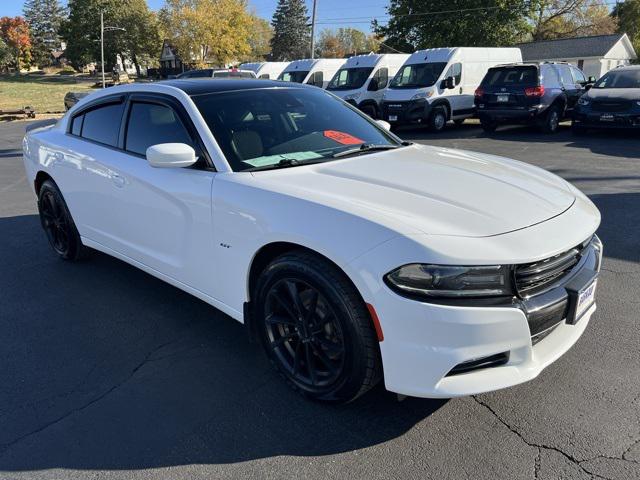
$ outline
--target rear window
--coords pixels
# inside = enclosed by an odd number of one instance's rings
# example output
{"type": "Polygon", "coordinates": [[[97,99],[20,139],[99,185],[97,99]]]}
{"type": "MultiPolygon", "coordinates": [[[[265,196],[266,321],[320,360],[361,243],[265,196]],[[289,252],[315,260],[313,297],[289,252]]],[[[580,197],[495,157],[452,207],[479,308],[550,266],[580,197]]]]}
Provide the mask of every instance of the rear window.
{"type": "Polygon", "coordinates": [[[481,85],[487,87],[500,86],[523,86],[538,85],[538,71],[536,67],[532,66],[515,66],[513,67],[490,68],[481,85]]]}
{"type": "Polygon", "coordinates": [[[302,83],[307,76],[310,71],[294,71],[290,72],[284,72],[279,75],[278,80],[291,82],[302,83]]]}
{"type": "Polygon", "coordinates": [[[117,146],[120,127],[124,104],[118,103],[101,106],[86,112],[84,115],[84,120],[82,124],[81,137],[113,147],[117,146]]]}
{"type": "Polygon", "coordinates": [[[213,77],[216,78],[231,78],[229,77],[238,78],[255,78],[252,72],[227,71],[217,71],[219,72],[214,72],[213,77]]]}

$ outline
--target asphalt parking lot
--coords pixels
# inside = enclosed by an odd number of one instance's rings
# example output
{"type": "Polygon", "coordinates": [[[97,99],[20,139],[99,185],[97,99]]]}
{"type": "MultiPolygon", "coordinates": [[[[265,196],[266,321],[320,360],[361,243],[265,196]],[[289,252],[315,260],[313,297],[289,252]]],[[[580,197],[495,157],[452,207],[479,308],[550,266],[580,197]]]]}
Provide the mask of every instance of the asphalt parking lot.
{"type": "Polygon", "coordinates": [[[581,187],[601,209],[603,220],[599,233],[605,245],[605,261],[598,288],[598,309],[587,330],[575,347],[532,382],[496,393],[446,401],[407,398],[401,402],[381,388],[345,407],[325,406],[303,401],[272,373],[258,347],[247,343],[242,326],[206,304],[122,262],[95,252],[89,261],[73,265],[59,260],[51,252],[39,225],[34,199],[27,185],[19,151],[26,122],[0,123],[0,479],[206,478],[284,478],[547,479],[640,479],[640,158],[640,135],[613,133],[573,137],[565,126],[558,135],[548,136],[522,128],[508,128],[486,137],[475,124],[453,127],[437,136],[418,129],[399,131],[400,136],[415,141],[508,156],[547,168],[581,187]]]}

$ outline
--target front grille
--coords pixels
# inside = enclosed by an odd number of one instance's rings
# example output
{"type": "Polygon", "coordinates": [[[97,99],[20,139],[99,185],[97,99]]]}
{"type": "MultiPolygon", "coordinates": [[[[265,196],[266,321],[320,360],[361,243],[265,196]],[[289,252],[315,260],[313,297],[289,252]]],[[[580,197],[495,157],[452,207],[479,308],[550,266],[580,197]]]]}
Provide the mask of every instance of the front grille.
{"type": "Polygon", "coordinates": [[[558,255],[536,262],[516,266],[515,271],[515,282],[518,294],[521,296],[527,296],[542,291],[569,272],[579,261],[583,245],[581,245],[558,255]]]}
{"type": "Polygon", "coordinates": [[[592,101],[592,110],[598,112],[609,112],[613,113],[622,112],[626,112],[632,108],[632,101],[628,100],[599,100],[597,99],[592,101]]]}

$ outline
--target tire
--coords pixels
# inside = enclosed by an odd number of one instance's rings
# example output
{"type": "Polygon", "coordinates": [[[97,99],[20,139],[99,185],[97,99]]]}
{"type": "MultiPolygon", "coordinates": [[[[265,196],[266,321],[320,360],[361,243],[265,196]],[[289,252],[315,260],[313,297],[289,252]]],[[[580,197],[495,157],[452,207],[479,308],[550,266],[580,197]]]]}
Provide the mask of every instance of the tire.
{"type": "Polygon", "coordinates": [[[429,115],[428,125],[431,131],[438,133],[443,131],[445,129],[447,121],[447,110],[443,107],[437,107],[433,109],[433,110],[430,116],[429,115]]]}
{"type": "Polygon", "coordinates": [[[481,123],[481,127],[485,133],[492,133],[496,131],[498,125],[496,122],[489,120],[482,119],[480,122],[481,123]]]}
{"type": "Polygon", "coordinates": [[[380,118],[378,114],[377,109],[374,105],[366,105],[361,108],[362,112],[366,114],[372,118],[372,119],[376,119],[380,118]]]}
{"type": "Polygon", "coordinates": [[[466,119],[456,119],[455,121],[454,119],[454,124],[459,127],[460,126],[464,124],[465,120],[466,119]]]}
{"type": "Polygon", "coordinates": [[[62,195],[57,186],[52,180],[45,180],[38,193],[38,207],[41,224],[47,236],[49,243],[59,257],[68,261],[76,261],[86,257],[86,248],[83,246],[77,229],[62,195]]]}
{"type": "Polygon", "coordinates": [[[554,105],[549,108],[546,113],[542,122],[541,128],[542,132],[549,134],[557,133],[559,125],[561,119],[561,115],[560,108],[554,105]]]}
{"type": "Polygon", "coordinates": [[[376,385],[383,375],[377,338],[370,315],[358,292],[346,276],[335,266],[319,256],[303,251],[295,251],[276,258],[260,275],[255,288],[252,315],[260,340],[272,365],[291,387],[307,398],[323,402],[344,403],[352,401],[376,385]]]}

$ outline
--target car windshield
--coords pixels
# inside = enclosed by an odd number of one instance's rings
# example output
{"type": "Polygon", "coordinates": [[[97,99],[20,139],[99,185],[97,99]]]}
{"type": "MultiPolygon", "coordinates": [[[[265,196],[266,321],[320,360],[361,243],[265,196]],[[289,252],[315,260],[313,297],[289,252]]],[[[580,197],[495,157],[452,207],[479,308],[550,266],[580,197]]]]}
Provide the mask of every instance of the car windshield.
{"type": "Polygon", "coordinates": [[[538,74],[536,66],[515,66],[513,67],[509,67],[493,68],[489,69],[481,84],[483,87],[504,86],[533,86],[538,84],[538,74]]]}
{"type": "Polygon", "coordinates": [[[610,71],[599,80],[595,83],[594,88],[640,88],[640,69],[631,69],[627,70],[610,71]]]}
{"type": "Polygon", "coordinates": [[[395,138],[369,119],[323,90],[307,88],[267,88],[195,95],[192,98],[234,171],[265,169],[335,160],[355,150],[354,154],[401,146],[395,138]]]}
{"type": "Polygon", "coordinates": [[[390,83],[389,88],[419,88],[432,86],[437,81],[447,64],[443,62],[437,62],[435,63],[428,63],[405,65],[399,70],[390,83]]]}
{"type": "Polygon", "coordinates": [[[309,73],[309,71],[293,71],[289,72],[284,72],[279,75],[278,80],[291,82],[302,83],[309,73]]]}
{"type": "Polygon", "coordinates": [[[215,78],[254,78],[253,72],[243,71],[214,71],[213,76],[215,78]]]}
{"type": "Polygon", "coordinates": [[[366,81],[373,70],[373,67],[361,67],[357,68],[350,68],[340,69],[332,79],[327,88],[327,90],[344,90],[357,89],[363,86],[366,81]]]}

